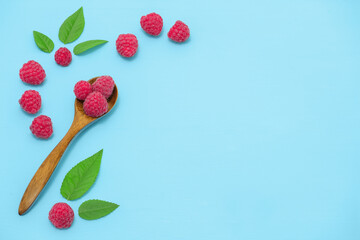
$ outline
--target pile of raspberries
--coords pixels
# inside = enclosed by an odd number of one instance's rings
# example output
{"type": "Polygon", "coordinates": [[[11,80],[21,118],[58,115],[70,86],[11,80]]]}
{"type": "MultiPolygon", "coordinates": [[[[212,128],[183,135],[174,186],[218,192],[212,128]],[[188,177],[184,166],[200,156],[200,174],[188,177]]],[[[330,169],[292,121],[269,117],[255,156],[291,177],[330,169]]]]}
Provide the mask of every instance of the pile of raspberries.
{"type": "Polygon", "coordinates": [[[86,81],[81,80],[75,84],[74,91],[75,95],[78,100],[83,101],[83,109],[86,115],[96,118],[101,116],[108,111],[108,104],[107,100],[111,97],[114,87],[114,81],[112,77],[108,76],[101,76],[92,84],[86,81]]]}

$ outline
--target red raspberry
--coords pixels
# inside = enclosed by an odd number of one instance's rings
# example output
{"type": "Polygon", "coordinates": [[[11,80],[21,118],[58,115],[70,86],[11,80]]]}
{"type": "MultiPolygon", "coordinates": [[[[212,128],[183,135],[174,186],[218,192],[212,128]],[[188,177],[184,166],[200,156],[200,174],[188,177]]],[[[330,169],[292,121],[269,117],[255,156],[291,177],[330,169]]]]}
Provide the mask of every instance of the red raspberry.
{"type": "Polygon", "coordinates": [[[74,218],[74,213],[72,209],[68,204],[59,202],[61,203],[56,203],[51,209],[49,212],[49,216],[48,217],[51,222],[55,227],[60,229],[64,228],[68,228],[72,225],[74,218]]]}
{"type": "Polygon", "coordinates": [[[151,13],[149,14],[141,17],[140,23],[143,30],[149,34],[155,36],[159,35],[161,33],[163,25],[163,20],[161,16],[159,14],[155,13],[151,13]]]}
{"type": "Polygon", "coordinates": [[[93,90],[99,92],[104,95],[104,97],[108,99],[112,94],[113,93],[114,85],[114,81],[111,76],[101,76],[94,82],[92,86],[93,90]]]}
{"type": "Polygon", "coordinates": [[[136,36],[132,34],[120,34],[117,40],[116,41],[116,47],[119,54],[124,57],[131,57],[136,53],[138,46],[138,42],[136,36]]]}
{"type": "Polygon", "coordinates": [[[38,112],[40,110],[41,106],[41,98],[40,93],[34,90],[28,90],[26,91],[25,91],[19,100],[19,103],[23,110],[27,112],[27,113],[34,114],[38,112]]]}
{"type": "Polygon", "coordinates": [[[34,85],[38,85],[42,83],[44,80],[46,76],[45,72],[41,65],[35,61],[31,60],[24,64],[23,65],[19,72],[20,77],[23,82],[34,85]]]}
{"type": "Polygon", "coordinates": [[[86,98],[83,104],[84,113],[91,117],[99,117],[106,113],[108,110],[108,103],[106,99],[101,93],[97,92],[91,92],[86,98]]]}
{"type": "Polygon", "coordinates": [[[92,86],[89,82],[85,81],[81,80],[83,81],[80,81],[75,84],[74,91],[76,98],[80,100],[85,100],[88,95],[94,90],[92,90],[92,86]]]}
{"type": "Polygon", "coordinates": [[[176,42],[182,42],[186,41],[189,37],[190,35],[190,31],[187,25],[181,21],[178,20],[171,28],[168,33],[168,37],[172,40],[176,42]]]}
{"type": "Polygon", "coordinates": [[[36,136],[36,137],[45,139],[49,138],[52,134],[53,133],[53,129],[51,119],[50,117],[44,115],[40,115],[34,119],[30,127],[31,132],[36,136]]]}
{"type": "Polygon", "coordinates": [[[72,59],[72,57],[71,53],[67,48],[63,47],[60,47],[56,52],[54,56],[55,58],[56,63],[62,66],[67,66],[71,63],[72,59]]]}

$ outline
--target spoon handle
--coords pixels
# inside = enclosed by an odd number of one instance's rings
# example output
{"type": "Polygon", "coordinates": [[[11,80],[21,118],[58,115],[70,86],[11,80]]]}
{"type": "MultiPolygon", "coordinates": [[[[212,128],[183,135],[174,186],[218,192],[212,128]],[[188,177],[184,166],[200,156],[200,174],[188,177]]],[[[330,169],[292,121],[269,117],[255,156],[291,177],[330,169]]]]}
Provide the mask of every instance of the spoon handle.
{"type": "Polygon", "coordinates": [[[71,141],[79,131],[81,128],[79,129],[76,124],[72,124],[69,130],[63,138],[57,145],[43,162],[33,177],[28,186],[21,200],[18,211],[19,215],[22,215],[29,209],[45,186],[52,174],[59,162],[63,154],[71,141]]]}

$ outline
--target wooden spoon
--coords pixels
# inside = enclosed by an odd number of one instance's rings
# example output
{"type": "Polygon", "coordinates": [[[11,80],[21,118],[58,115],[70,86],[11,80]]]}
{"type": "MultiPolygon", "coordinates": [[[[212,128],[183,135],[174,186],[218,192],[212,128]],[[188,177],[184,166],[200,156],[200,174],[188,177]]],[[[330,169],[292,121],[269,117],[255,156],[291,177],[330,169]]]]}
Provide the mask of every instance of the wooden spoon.
{"type": "MultiPolygon", "coordinates": [[[[75,102],[75,112],[73,121],[71,127],[63,138],[52,151],[44,161],[39,168],[33,177],[28,186],[21,200],[18,211],[19,215],[23,215],[32,205],[48,181],[59,162],[63,154],[73,138],[77,135],[76,134],[86,126],[101,117],[95,118],[89,116],[84,113],[83,108],[83,102],[76,99],[75,102]]],[[[114,106],[117,100],[118,94],[117,88],[115,84],[113,92],[108,101],[108,110],[103,116],[109,112],[114,106]]],[[[98,77],[89,80],[90,83],[94,83],[98,77]]]]}

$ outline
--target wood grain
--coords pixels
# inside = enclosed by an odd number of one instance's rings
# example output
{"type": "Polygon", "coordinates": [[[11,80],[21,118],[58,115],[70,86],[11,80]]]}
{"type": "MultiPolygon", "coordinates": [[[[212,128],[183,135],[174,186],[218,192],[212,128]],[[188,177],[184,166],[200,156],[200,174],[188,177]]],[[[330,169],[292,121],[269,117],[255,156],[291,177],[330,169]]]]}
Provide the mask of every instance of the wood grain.
{"type": "MultiPolygon", "coordinates": [[[[75,102],[75,112],[73,121],[71,127],[63,138],[56,146],[51,152],[38,169],[29,184],[21,200],[18,211],[19,215],[22,215],[28,211],[28,210],[33,204],[40,193],[47,183],[59,162],[66,149],[70,143],[77,133],[89,124],[94,121],[100,118],[94,118],[86,115],[83,110],[83,102],[76,99],[75,102]]],[[[115,84],[114,90],[112,95],[108,101],[108,112],[103,115],[103,116],[107,114],[114,106],[117,100],[118,94],[117,88],[115,84]]],[[[90,79],[89,82],[92,83],[96,81],[97,77],[96,78],[90,79]]]]}

